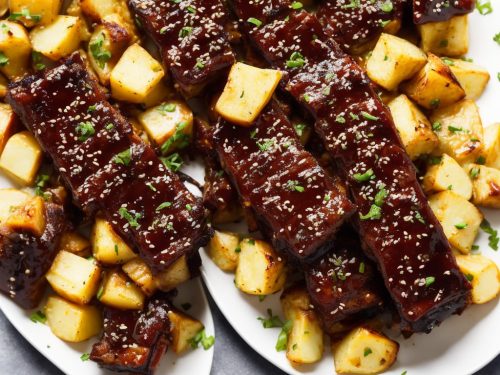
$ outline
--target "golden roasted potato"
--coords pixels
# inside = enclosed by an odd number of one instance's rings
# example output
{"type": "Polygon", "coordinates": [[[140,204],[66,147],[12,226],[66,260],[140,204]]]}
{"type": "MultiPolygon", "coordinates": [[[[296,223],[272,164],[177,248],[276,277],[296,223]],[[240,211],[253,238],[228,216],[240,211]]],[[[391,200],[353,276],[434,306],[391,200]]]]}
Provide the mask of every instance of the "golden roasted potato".
{"type": "Polygon", "coordinates": [[[26,201],[21,205],[13,209],[12,211],[5,221],[5,225],[16,231],[28,231],[39,237],[43,234],[46,225],[45,210],[45,206],[43,198],[39,196],[35,196],[26,201]]]}
{"type": "Polygon", "coordinates": [[[340,374],[374,374],[379,373],[389,368],[396,361],[399,348],[399,344],[380,333],[367,328],[360,327],[353,330],[339,342],[333,342],[332,347],[336,372],[340,374]]]}
{"type": "Polygon", "coordinates": [[[157,288],[163,291],[169,291],[173,289],[182,283],[189,280],[191,278],[191,274],[186,256],[183,256],[176,261],[166,270],[154,276],[155,281],[157,288]]]}
{"type": "Polygon", "coordinates": [[[303,287],[293,287],[284,291],[280,299],[283,311],[286,319],[292,321],[292,328],[288,336],[287,349],[286,355],[288,360],[295,364],[308,364],[317,362],[321,360],[324,348],[323,332],[321,327],[321,323],[312,306],[307,290],[303,287]]]}
{"type": "Polygon", "coordinates": [[[12,80],[23,76],[29,71],[29,67],[31,52],[31,44],[28,34],[23,26],[15,22],[11,22],[3,20],[0,23],[0,71],[12,80]]]}
{"type": "Polygon", "coordinates": [[[42,160],[42,151],[39,145],[33,136],[27,131],[22,131],[9,138],[0,157],[0,168],[9,176],[22,185],[28,186],[33,184],[42,160]]]}
{"type": "Polygon", "coordinates": [[[445,234],[452,246],[461,252],[466,254],[470,252],[479,230],[480,225],[483,219],[482,213],[471,203],[464,198],[451,191],[444,191],[434,195],[429,198],[429,202],[432,209],[443,228],[445,234]]]}
{"type": "Polygon", "coordinates": [[[0,189],[0,224],[3,224],[12,213],[18,208],[23,206],[31,197],[31,195],[23,191],[16,189],[6,188],[8,189],[0,189]]]}
{"type": "Polygon", "coordinates": [[[91,256],[91,244],[89,240],[77,232],[65,232],[61,237],[59,245],[59,251],[66,251],[85,258],[91,256]]]}
{"type": "Polygon", "coordinates": [[[99,283],[101,271],[98,265],[91,259],[87,259],[66,251],[60,251],[56,257],[51,267],[47,273],[46,278],[50,285],[58,294],[72,302],[80,304],[85,304],[89,303],[96,293],[99,283]]]}
{"type": "Polygon", "coordinates": [[[111,73],[110,80],[112,95],[115,99],[122,100],[134,103],[142,103],[160,82],[165,74],[163,69],[159,62],[152,57],[146,50],[137,44],[133,44],[125,51],[111,73]]]}
{"type": "Polygon", "coordinates": [[[472,180],[473,192],[472,201],[475,205],[494,208],[500,208],[500,170],[482,165],[476,164],[469,164],[466,168],[467,171],[472,180]]]}
{"type": "Polygon", "coordinates": [[[27,27],[31,27],[35,25],[46,25],[52,23],[60,11],[63,0],[9,0],[10,18],[20,21],[27,27]]]}
{"type": "Polygon", "coordinates": [[[148,108],[159,105],[164,102],[173,99],[177,95],[174,88],[169,84],[165,84],[165,80],[161,80],[159,84],[155,86],[155,88],[149,93],[141,104],[146,108],[148,108]]]}
{"type": "Polygon", "coordinates": [[[100,216],[97,216],[92,230],[91,237],[93,256],[100,262],[107,265],[122,264],[138,256],[133,251],[112,228],[110,223],[100,216]]]}
{"type": "Polygon", "coordinates": [[[118,61],[132,39],[127,30],[118,24],[106,21],[102,24],[97,26],[90,37],[88,49],[89,62],[99,78],[100,82],[104,85],[109,85],[111,73],[118,61]]]}
{"type": "Polygon", "coordinates": [[[106,305],[125,310],[141,310],[144,305],[145,296],[142,292],[140,288],[127,278],[127,276],[120,271],[116,270],[112,270],[107,272],[97,294],[97,297],[100,302],[106,305]]]}
{"type": "Polygon", "coordinates": [[[495,168],[500,170],[500,123],[494,124],[484,128],[484,144],[485,164],[486,166],[495,168]]]}
{"type": "Polygon", "coordinates": [[[400,83],[412,77],[426,64],[427,56],[417,47],[411,43],[401,38],[389,34],[383,33],[380,37],[366,64],[366,71],[368,75],[373,81],[387,90],[391,91],[396,89],[400,83]]]}
{"type": "Polygon", "coordinates": [[[467,173],[454,159],[446,154],[443,154],[439,164],[430,166],[425,175],[423,181],[423,189],[427,194],[449,190],[461,196],[466,200],[470,200],[472,193],[472,182],[467,173]]]}
{"type": "Polygon", "coordinates": [[[8,140],[13,134],[17,128],[18,123],[17,118],[9,104],[0,103],[0,154],[1,154],[8,140]]]}
{"type": "Polygon", "coordinates": [[[471,62],[460,59],[442,59],[449,65],[451,70],[466,93],[466,99],[470,99],[475,100],[479,98],[483,92],[490,78],[489,72],[485,69],[471,62]]]}
{"type": "Polygon", "coordinates": [[[458,254],[456,257],[457,264],[466,277],[472,285],[472,302],[476,304],[482,304],[490,301],[498,296],[500,292],[500,273],[498,267],[495,262],[481,255],[462,255],[458,254]]]}
{"type": "Polygon", "coordinates": [[[421,48],[426,52],[430,52],[439,55],[458,57],[464,55],[468,52],[469,44],[468,17],[467,15],[463,15],[459,16],[456,16],[446,21],[425,23],[417,26],[421,37],[421,48]]]}
{"type": "Polygon", "coordinates": [[[239,245],[240,239],[237,234],[229,232],[222,232],[216,230],[207,247],[206,248],[208,255],[219,268],[224,271],[234,272],[237,266],[240,249],[239,245]]]}
{"type": "MultiPolygon", "coordinates": [[[[215,110],[224,118],[229,122],[243,126],[250,126],[270,100],[281,78],[282,74],[280,71],[267,69],[263,69],[237,62],[232,67],[225,87],[223,92],[216,103],[215,110]]],[[[297,61],[304,58],[297,52],[293,52],[291,59],[293,61],[295,56],[297,61]]]]}
{"type": "Polygon", "coordinates": [[[475,161],[483,154],[483,129],[480,115],[476,104],[470,100],[463,100],[459,102],[439,109],[431,115],[430,119],[436,134],[440,142],[438,150],[441,153],[445,153],[451,156],[461,164],[475,161]]]}
{"type": "Polygon", "coordinates": [[[1,73],[0,76],[0,98],[4,98],[7,94],[8,88],[8,81],[1,73]]]}
{"type": "Polygon", "coordinates": [[[402,86],[403,92],[420,105],[425,108],[430,109],[434,109],[450,105],[464,98],[466,93],[456,78],[451,71],[449,66],[438,57],[429,52],[427,64],[409,81],[402,86]]]}
{"type": "Polygon", "coordinates": [[[141,258],[137,257],[130,260],[122,266],[122,269],[129,278],[134,281],[136,285],[140,287],[142,291],[145,295],[150,296],[156,291],[156,282],[151,270],[147,264],[146,264],[141,258]]]}
{"type": "Polygon", "coordinates": [[[140,123],[145,130],[151,140],[158,145],[162,146],[162,153],[168,153],[172,152],[177,148],[182,148],[187,146],[188,142],[192,135],[193,131],[193,113],[186,103],[176,100],[171,100],[151,108],[140,114],[137,118],[140,123]]]}
{"type": "Polygon", "coordinates": [[[432,130],[430,122],[422,112],[410,101],[406,95],[402,94],[387,104],[390,110],[396,127],[408,154],[413,160],[424,154],[430,154],[438,145],[438,139],[432,130]]]}
{"type": "Polygon", "coordinates": [[[255,295],[265,295],[272,294],[283,288],[286,278],[286,271],[285,262],[274,250],[268,243],[260,240],[249,239],[245,239],[240,242],[241,250],[235,276],[235,284],[238,289],[245,293],[255,295]]]}
{"type": "Polygon", "coordinates": [[[101,330],[103,322],[100,310],[96,306],[88,305],[84,306],[75,304],[67,301],[60,297],[56,296],[50,296],[44,309],[47,319],[47,323],[53,334],[64,341],[73,342],[82,342],[98,334],[101,330]]]}
{"type": "Polygon", "coordinates": [[[171,347],[175,354],[180,354],[190,347],[190,342],[204,327],[201,322],[175,309],[171,309],[167,314],[171,324],[171,329],[170,333],[172,337],[171,347]]]}

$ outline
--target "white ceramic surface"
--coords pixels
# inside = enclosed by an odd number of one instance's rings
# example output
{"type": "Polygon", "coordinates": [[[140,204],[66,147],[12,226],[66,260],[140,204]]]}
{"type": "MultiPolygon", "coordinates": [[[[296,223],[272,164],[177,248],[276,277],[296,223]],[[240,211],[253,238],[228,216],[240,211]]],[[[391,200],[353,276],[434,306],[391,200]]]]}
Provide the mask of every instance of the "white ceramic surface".
{"type": "MultiPolygon", "coordinates": [[[[386,374],[399,375],[406,370],[408,375],[427,375],[431,374],[452,375],[460,375],[471,374],[483,367],[500,353],[500,306],[498,299],[485,305],[470,306],[461,316],[454,316],[446,321],[429,335],[415,335],[409,339],[397,338],[401,346],[397,362],[386,374]]],[[[279,329],[264,329],[256,317],[265,317],[267,308],[272,308],[274,313],[282,316],[279,304],[279,294],[268,297],[262,302],[256,297],[246,295],[238,291],[233,285],[234,275],[220,271],[202,251],[203,265],[202,275],[214,300],[232,326],[251,347],[269,361],[290,374],[306,374],[323,375],[335,373],[332,356],[328,349],[321,362],[312,366],[305,366],[299,370],[291,366],[287,360],[284,352],[276,352],[275,345],[279,329]]],[[[500,80],[496,77],[500,69],[500,46],[493,41],[493,36],[500,31],[500,2],[493,1],[494,12],[484,17],[475,12],[470,16],[470,50],[467,56],[473,58],[475,62],[487,68],[491,75],[491,80],[486,91],[478,102],[485,126],[500,121],[500,80]]],[[[495,252],[489,248],[486,234],[481,234],[478,240],[482,253],[500,263],[500,252],[495,252]]],[[[500,229],[500,211],[485,210],[486,217],[496,229],[500,229]]]]}

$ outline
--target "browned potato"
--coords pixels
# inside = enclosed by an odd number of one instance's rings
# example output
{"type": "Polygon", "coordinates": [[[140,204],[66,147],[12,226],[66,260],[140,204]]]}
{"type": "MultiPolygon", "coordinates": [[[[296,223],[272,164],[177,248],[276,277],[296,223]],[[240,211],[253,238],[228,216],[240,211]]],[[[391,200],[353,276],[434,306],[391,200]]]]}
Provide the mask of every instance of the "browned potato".
{"type": "Polygon", "coordinates": [[[17,231],[28,231],[32,233],[36,236],[41,236],[45,229],[46,222],[45,215],[45,206],[43,198],[39,196],[35,196],[21,205],[14,209],[5,222],[5,225],[17,231]]]}
{"type": "Polygon", "coordinates": [[[453,17],[447,21],[426,23],[418,26],[421,38],[421,48],[426,52],[431,52],[438,55],[451,56],[460,56],[465,55],[468,51],[469,46],[468,23],[468,15],[462,15],[453,17]]]}

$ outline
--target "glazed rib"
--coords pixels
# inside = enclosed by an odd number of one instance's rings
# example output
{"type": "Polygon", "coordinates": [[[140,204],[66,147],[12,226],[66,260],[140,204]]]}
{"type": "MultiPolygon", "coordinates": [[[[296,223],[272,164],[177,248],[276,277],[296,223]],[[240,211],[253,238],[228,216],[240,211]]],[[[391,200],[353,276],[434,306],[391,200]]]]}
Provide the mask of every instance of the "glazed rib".
{"type": "Polygon", "coordinates": [[[281,86],[316,118],[315,128],[341,172],[359,210],[356,222],[367,255],[375,260],[401,316],[401,328],[404,333],[427,332],[451,314],[461,312],[468,303],[470,286],[458,268],[451,252],[449,244],[418,183],[413,165],[404,150],[388,110],[379,99],[361,68],[331,40],[325,34],[316,17],[303,11],[289,13],[286,19],[282,17],[258,28],[244,22],[252,12],[246,1],[237,0],[232,3],[236,13],[254,43],[272,66],[285,71],[281,86]],[[294,56],[303,62],[290,64],[294,56]]]}
{"type": "Polygon", "coordinates": [[[380,311],[383,305],[383,283],[374,265],[363,253],[359,241],[355,232],[348,228],[344,228],[338,233],[335,243],[335,248],[313,264],[310,268],[306,270],[305,277],[308,291],[311,301],[320,317],[326,333],[331,335],[338,334],[339,330],[348,329],[350,324],[355,324],[360,321],[374,315],[380,311]]]}
{"type": "Polygon", "coordinates": [[[48,202],[44,204],[45,210],[45,228],[40,238],[29,232],[22,232],[12,231],[4,226],[0,230],[0,290],[21,307],[25,309],[31,309],[37,307],[43,297],[47,283],[45,276],[58,252],[59,241],[62,234],[70,228],[62,206],[48,202]]]}
{"type": "Polygon", "coordinates": [[[430,22],[437,22],[446,21],[455,16],[466,14],[472,12],[475,7],[475,0],[413,0],[413,19],[415,24],[422,24],[430,22]]]}
{"type": "Polygon", "coordinates": [[[403,6],[406,0],[393,0],[389,2],[384,0],[370,1],[360,1],[358,5],[354,6],[350,0],[322,0],[319,5],[316,12],[318,19],[323,26],[326,34],[337,42],[344,50],[355,53],[361,52],[365,49],[370,47],[370,43],[375,42],[384,29],[388,27],[396,30],[400,28],[403,6]]]}
{"type": "Polygon", "coordinates": [[[133,134],[129,123],[107,102],[104,94],[90,76],[78,54],[74,54],[62,64],[54,69],[25,78],[11,85],[7,100],[44,149],[52,158],[57,169],[72,191],[75,202],[90,216],[98,210],[102,210],[114,229],[133,245],[155,273],[165,269],[181,256],[191,254],[208,241],[208,234],[202,205],[185,187],[176,175],[163,165],[152,149],[133,134]],[[88,133],[81,134],[84,127],[88,133]]]}
{"type": "Polygon", "coordinates": [[[171,310],[170,302],[161,294],[152,298],[141,311],[130,310],[126,311],[108,307],[104,307],[104,331],[99,341],[94,344],[89,359],[98,363],[102,367],[115,371],[148,375],[153,373],[162,357],[168,349],[170,338],[170,323],[167,312],[171,310]]]}
{"type": "Polygon", "coordinates": [[[276,103],[271,102],[259,116],[252,128],[245,128],[220,120],[214,131],[214,144],[222,164],[237,188],[244,207],[250,207],[254,213],[260,226],[261,231],[273,242],[274,248],[286,254],[295,261],[300,263],[314,260],[333,247],[331,243],[338,228],[353,211],[353,206],[347,198],[336,186],[312,156],[302,148],[295,131],[276,103]]]}
{"type": "Polygon", "coordinates": [[[151,0],[129,0],[128,4],[134,14],[161,51],[164,66],[169,67],[177,86],[184,96],[189,97],[197,95],[210,82],[224,76],[228,69],[235,61],[234,56],[228,43],[224,29],[226,17],[221,0],[199,0],[177,1],[151,0]]]}

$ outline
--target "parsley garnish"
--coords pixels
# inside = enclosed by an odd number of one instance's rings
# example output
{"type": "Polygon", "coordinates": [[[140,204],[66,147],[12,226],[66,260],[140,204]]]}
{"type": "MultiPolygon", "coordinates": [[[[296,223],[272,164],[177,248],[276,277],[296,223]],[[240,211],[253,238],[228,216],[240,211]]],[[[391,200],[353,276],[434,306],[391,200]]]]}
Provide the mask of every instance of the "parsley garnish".
{"type": "Polygon", "coordinates": [[[298,10],[303,8],[303,4],[301,2],[295,1],[291,4],[291,8],[295,10],[298,10]]]}
{"type": "Polygon", "coordinates": [[[365,263],[363,262],[362,261],[359,265],[359,270],[358,268],[359,273],[363,274],[365,271],[365,263]]]}
{"type": "Polygon", "coordinates": [[[112,56],[110,51],[103,49],[103,45],[104,43],[105,37],[104,33],[100,33],[95,39],[89,43],[89,48],[92,55],[95,59],[99,67],[102,69],[104,68],[106,62],[110,60],[112,56]]]}
{"type": "Polygon", "coordinates": [[[363,220],[373,220],[380,219],[382,210],[381,207],[383,205],[384,201],[388,194],[387,190],[383,187],[376,193],[374,200],[374,204],[372,204],[368,213],[364,215],[360,214],[360,219],[363,220]]]}
{"type": "Polygon", "coordinates": [[[492,228],[489,222],[485,219],[484,219],[480,226],[480,227],[483,231],[489,235],[488,239],[490,248],[491,248],[496,251],[498,250],[498,245],[500,240],[498,236],[498,231],[492,228]]]}
{"type": "Polygon", "coordinates": [[[163,143],[161,147],[161,152],[165,155],[176,142],[179,149],[187,147],[189,143],[189,136],[182,131],[190,124],[187,122],[181,122],[176,125],[175,133],[163,143]]]}
{"type": "Polygon", "coordinates": [[[247,22],[252,24],[257,27],[260,27],[262,25],[262,21],[256,18],[252,17],[251,17],[247,19],[247,22]]]}
{"type": "Polygon", "coordinates": [[[116,164],[121,164],[127,166],[129,166],[131,162],[131,152],[130,148],[121,152],[114,157],[113,160],[116,164]]]}
{"type": "Polygon", "coordinates": [[[0,66],[4,66],[8,64],[9,62],[9,58],[2,52],[0,52],[0,66]]]}
{"type": "Polygon", "coordinates": [[[174,172],[175,172],[179,171],[182,166],[184,162],[182,158],[179,153],[174,153],[166,157],[160,157],[161,160],[165,166],[174,172]]]}
{"type": "Polygon", "coordinates": [[[121,218],[122,218],[128,221],[128,222],[132,228],[136,228],[140,225],[137,220],[143,217],[141,213],[135,213],[132,215],[125,207],[121,207],[118,212],[121,218]]]}
{"type": "Polygon", "coordinates": [[[163,114],[170,113],[174,112],[176,109],[176,105],[173,103],[163,103],[157,107],[157,111],[163,114]]]}
{"type": "Polygon", "coordinates": [[[434,283],[435,281],[435,277],[431,276],[425,278],[425,286],[428,287],[434,283]]]}
{"type": "Polygon", "coordinates": [[[90,121],[85,121],[87,122],[81,122],[77,125],[75,129],[78,135],[78,140],[83,142],[87,140],[95,134],[95,129],[93,125],[90,121]]]}
{"type": "Polygon", "coordinates": [[[173,204],[170,202],[164,202],[160,204],[156,209],[157,212],[165,208],[167,208],[171,206],[173,204]]]}
{"type": "Polygon", "coordinates": [[[206,66],[205,65],[202,60],[198,59],[197,60],[195,66],[197,68],[201,70],[202,69],[206,66]]]}
{"type": "Polygon", "coordinates": [[[487,15],[493,12],[493,9],[490,0],[476,0],[476,8],[481,15],[487,15]]]}
{"type": "Polygon", "coordinates": [[[448,125],[448,130],[453,133],[460,132],[464,131],[462,130],[464,129],[460,127],[456,127],[452,125],[450,125],[449,127],[448,125]]]}
{"type": "Polygon", "coordinates": [[[50,195],[43,192],[43,187],[44,189],[46,185],[50,178],[50,176],[45,174],[42,174],[38,175],[35,183],[36,187],[35,188],[35,195],[40,196],[46,200],[47,200],[50,195]]]}
{"type": "Polygon", "coordinates": [[[42,63],[42,55],[40,52],[34,51],[32,53],[32,59],[34,66],[35,70],[42,70],[46,67],[45,64],[42,63]]]}
{"type": "Polygon", "coordinates": [[[304,187],[300,186],[298,181],[294,180],[288,180],[285,186],[286,189],[291,191],[304,192],[304,187]]]}
{"type": "Polygon", "coordinates": [[[215,342],[215,338],[212,336],[206,336],[206,333],[204,328],[196,334],[193,338],[189,340],[190,346],[194,349],[198,348],[200,343],[203,347],[205,351],[209,349],[213,346],[215,342]]]}
{"type": "Polygon", "coordinates": [[[454,227],[460,230],[464,229],[468,227],[468,224],[463,222],[453,225],[456,226],[454,227]]]}
{"type": "Polygon", "coordinates": [[[304,124],[299,123],[294,125],[294,128],[298,136],[300,137],[304,134],[304,130],[308,127],[304,124]]]}
{"type": "Polygon", "coordinates": [[[186,26],[182,28],[179,33],[179,37],[183,38],[189,36],[192,32],[194,27],[186,26]]]}
{"type": "Polygon", "coordinates": [[[440,131],[442,128],[441,122],[437,121],[432,124],[432,130],[435,131],[440,131]]]}
{"type": "Polygon", "coordinates": [[[393,4],[391,0],[387,0],[387,1],[382,4],[381,4],[380,8],[383,12],[388,13],[392,12],[393,8],[393,4]]]}
{"type": "Polygon", "coordinates": [[[267,318],[258,317],[257,319],[261,322],[264,328],[268,328],[283,327],[283,323],[281,319],[277,316],[273,314],[272,309],[267,309],[267,313],[269,317],[267,318]]]}
{"type": "Polygon", "coordinates": [[[439,107],[440,103],[440,99],[436,98],[434,99],[432,99],[429,104],[432,108],[436,108],[439,107]]]}
{"type": "Polygon", "coordinates": [[[287,320],[283,325],[281,332],[279,334],[276,345],[275,347],[277,351],[281,351],[285,350],[288,342],[288,336],[291,331],[293,324],[291,320],[287,320]]]}
{"type": "Polygon", "coordinates": [[[357,182],[365,182],[369,180],[374,178],[374,174],[373,169],[369,168],[366,172],[362,174],[358,173],[354,174],[353,177],[357,182]]]}
{"type": "Polygon", "coordinates": [[[373,353],[371,348],[367,347],[364,350],[364,357],[366,357],[371,354],[373,353]]]}
{"type": "Polygon", "coordinates": [[[17,12],[11,13],[9,17],[8,16],[8,20],[16,21],[23,17],[27,20],[33,20],[34,22],[38,22],[42,19],[41,15],[30,14],[30,10],[28,8],[24,8],[20,11],[22,12],[17,12]]]}
{"type": "Polygon", "coordinates": [[[46,315],[41,311],[39,310],[30,315],[30,320],[35,323],[40,323],[45,324],[47,320],[46,315]]]}
{"type": "Polygon", "coordinates": [[[288,68],[296,68],[303,67],[305,64],[304,56],[299,52],[296,51],[291,54],[290,58],[286,62],[287,69],[288,68]]]}
{"type": "Polygon", "coordinates": [[[368,120],[375,121],[379,120],[379,117],[374,116],[364,111],[361,111],[361,115],[366,119],[368,120]]]}
{"type": "Polygon", "coordinates": [[[86,361],[90,359],[90,355],[89,353],[85,353],[83,354],[82,354],[80,358],[82,362],[83,361],[86,361]]]}

